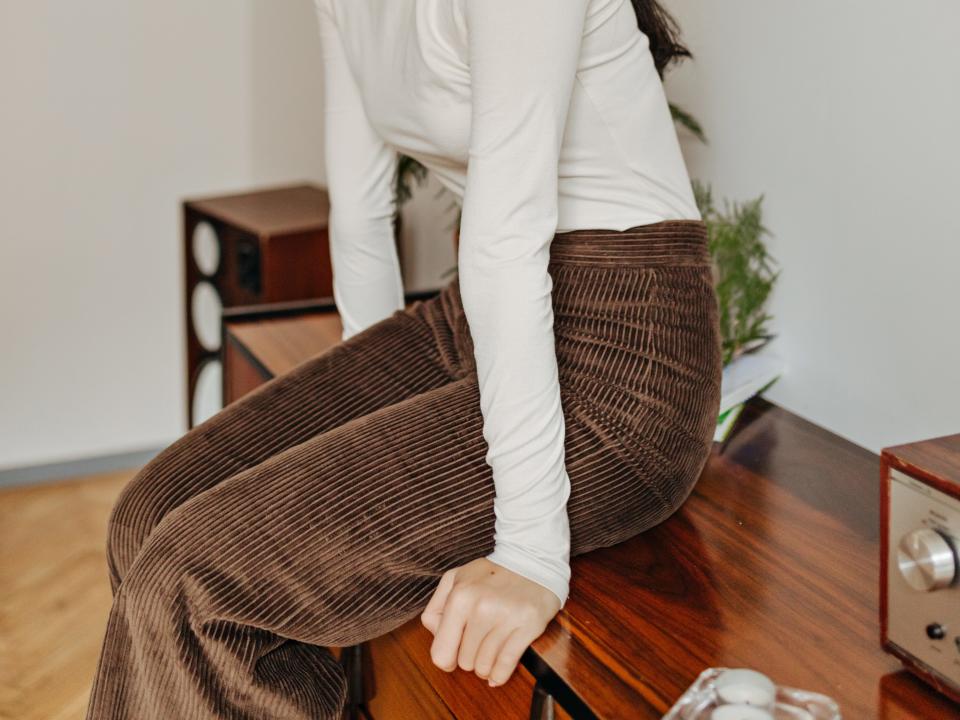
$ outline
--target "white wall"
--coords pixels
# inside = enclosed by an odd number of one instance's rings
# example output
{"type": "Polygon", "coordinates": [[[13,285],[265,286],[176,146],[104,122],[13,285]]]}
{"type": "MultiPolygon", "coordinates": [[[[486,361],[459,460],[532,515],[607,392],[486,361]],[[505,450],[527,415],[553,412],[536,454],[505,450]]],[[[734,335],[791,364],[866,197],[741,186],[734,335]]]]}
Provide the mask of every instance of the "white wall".
{"type": "MultiPolygon", "coordinates": [[[[322,72],[313,0],[172,0],[168,2],[5,0],[0,5],[0,85],[4,92],[0,114],[0,365],[0,469],[164,447],[185,430],[184,369],[179,204],[184,197],[306,180],[323,184],[322,72]]],[[[424,191],[411,206],[404,241],[416,264],[407,278],[409,288],[428,287],[454,261],[449,234],[431,219],[445,208],[424,191]],[[441,243],[436,254],[423,244],[441,243]]]]}
{"type": "MultiPolygon", "coordinates": [[[[0,6],[0,87],[5,88],[0,117],[0,310],[0,469],[161,446],[176,437],[184,427],[179,202],[183,196],[245,188],[254,182],[305,178],[317,163],[319,139],[291,131],[292,120],[276,130],[290,142],[271,166],[251,148],[277,149],[278,144],[265,141],[255,92],[264,88],[250,80],[261,72],[252,2],[171,0],[167,2],[6,0],[0,6]],[[301,153],[289,149],[304,141],[301,153]]],[[[310,112],[316,122],[316,85],[300,91],[290,112],[310,112]]],[[[294,60],[309,54],[299,45],[281,45],[277,53],[294,60]]],[[[273,68],[282,68],[284,59],[273,57],[273,68]]]]}
{"type": "Polygon", "coordinates": [[[249,21],[250,47],[246,65],[251,96],[251,145],[249,149],[252,175],[258,184],[277,184],[302,179],[323,183],[322,104],[322,61],[313,0],[251,0],[249,21]]]}
{"type": "Polygon", "coordinates": [[[4,350],[0,357],[0,468],[150,447],[174,436],[181,423],[180,379],[183,371],[180,331],[178,200],[182,195],[242,184],[250,180],[249,9],[245,3],[223,0],[146,3],[111,0],[77,3],[52,0],[7,0],[0,5],[0,84],[4,89],[0,134],[0,311],[4,350]]]}
{"type": "Polygon", "coordinates": [[[779,337],[770,346],[790,365],[786,375],[767,393],[771,400],[870,449],[960,431],[960,219],[956,209],[960,150],[960,47],[960,5],[942,0],[919,0],[914,3],[740,0],[719,3],[673,0],[670,4],[697,59],[676,68],[666,81],[669,96],[701,119],[711,142],[705,147],[687,138],[683,147],[692,175],[712,182],[717,194],[743,200],[765,193],[766,224],[775,234],[769,246],[783,269],[770,308],[779,337]]]}

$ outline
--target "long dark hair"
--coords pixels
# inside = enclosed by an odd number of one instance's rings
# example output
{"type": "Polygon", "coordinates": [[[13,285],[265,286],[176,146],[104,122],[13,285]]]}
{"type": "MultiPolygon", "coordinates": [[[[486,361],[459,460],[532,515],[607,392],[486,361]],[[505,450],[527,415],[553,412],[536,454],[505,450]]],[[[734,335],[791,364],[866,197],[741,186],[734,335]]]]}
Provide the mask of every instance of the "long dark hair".
{"type": "Polygon", "coordinates": [[[672,62],[677,61],[683,57],[692,58],[692,53],[679,40],[679,28],[673,17],[655,0],[632,0],[638,22],[639,29],[648,37],[650,48],[658,74],[662,77],[667,66],[672,62]]]}

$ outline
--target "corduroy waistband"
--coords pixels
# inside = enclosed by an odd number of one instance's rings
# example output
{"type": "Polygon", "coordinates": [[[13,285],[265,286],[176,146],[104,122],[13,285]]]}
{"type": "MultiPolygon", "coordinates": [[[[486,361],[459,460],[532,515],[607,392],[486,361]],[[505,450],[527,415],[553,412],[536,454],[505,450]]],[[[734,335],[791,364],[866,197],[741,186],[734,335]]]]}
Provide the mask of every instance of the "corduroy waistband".
{"type": "Polygon", "coordinates": [[[703,220],[678,219],[637,226],[623,230],[595,229],[583,229],[558,233],[553,238],[550,251],[551,261],[591,264],[612,265],[618,264],[649,265],[705,264],[710,262],[707,227],[703,220]]]}

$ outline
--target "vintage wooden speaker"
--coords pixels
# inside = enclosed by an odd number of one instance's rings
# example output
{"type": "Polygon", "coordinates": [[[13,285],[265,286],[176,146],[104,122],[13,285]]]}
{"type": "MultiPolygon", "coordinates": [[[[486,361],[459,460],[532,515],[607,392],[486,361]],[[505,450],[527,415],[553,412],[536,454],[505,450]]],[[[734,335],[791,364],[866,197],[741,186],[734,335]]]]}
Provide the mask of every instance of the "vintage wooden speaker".
{"type": "Polygon", "coordinates": [[[222,308],[332,296],[332,273],[328,235],[329,200],[325,190],[311,185],[298,185],[233,195],[185,200],[182,205],[185,282],[185,317],[187,360],[187,411],[189,428],[200,422],[221,407],[220,325],[222,308]]]}

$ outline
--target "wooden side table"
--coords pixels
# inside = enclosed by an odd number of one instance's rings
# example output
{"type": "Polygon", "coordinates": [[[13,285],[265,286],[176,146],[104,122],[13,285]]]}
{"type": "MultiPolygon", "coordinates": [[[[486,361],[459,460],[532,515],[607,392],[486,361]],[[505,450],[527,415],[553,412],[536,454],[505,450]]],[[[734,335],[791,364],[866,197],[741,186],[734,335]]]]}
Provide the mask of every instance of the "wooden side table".
{"type": "MultiPolygon", "coordinates": [[[[845,719],[960,718],[960,708],[912,676],[880,648],[878,613],[879,457],[759,398],[745,408],[739,430],[721,453],[715,449],[693,493],[683,507],[664,523],[624,543],[573,558],[570,598],[565,608],[524,654],[521,667],[504,687],[491,689],[470,672],[441,672],[428,657],[432,636],[416,620],[369,644],[376,692],[366,707],[372,718],[583,718],[652,720],[660,718],[705,667],[754,667],[784,685],[822,692],[838,700],[845,719]]],[[[226,346],[236,346],[238,361],[227,366],[228,384],[236,380],[236,392],[292,368],[336,335],[330,310],[302,308],[285,316],[226,320],[226,346]]]]}

